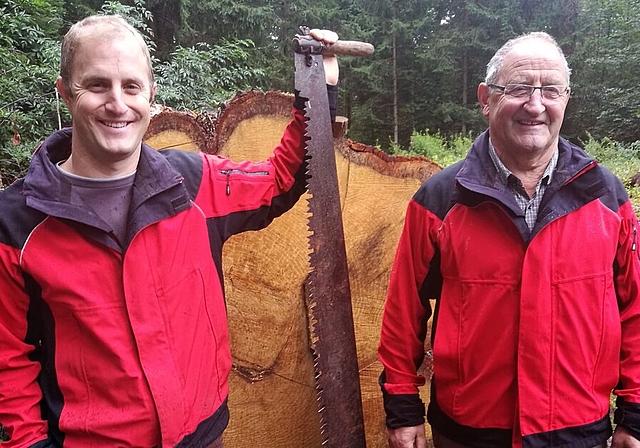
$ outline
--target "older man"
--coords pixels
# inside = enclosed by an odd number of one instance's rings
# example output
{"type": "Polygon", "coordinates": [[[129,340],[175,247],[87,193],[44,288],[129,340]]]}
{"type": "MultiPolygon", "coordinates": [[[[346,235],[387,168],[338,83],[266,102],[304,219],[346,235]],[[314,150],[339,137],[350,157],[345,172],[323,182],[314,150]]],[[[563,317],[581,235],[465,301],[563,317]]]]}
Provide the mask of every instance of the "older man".
{"type": "MultiPolygon", "coordinates": [[[[48,137],[33,157],[27,176],[0,193],[0,423],[10,438],[2,448],[97,447],[222,447],[221,435],[228,422],[228,377],[231,367],[221,264],[222,244],[235,233],[263,228],[297,201],[304,189],[305,119],[297,98],[292,121],[270,160],[257,163],[232,161],[222,157],[179,151],[157,152],[141,142],[150,119],[150,104],[156,91],[148,49],[139,33],[118,16],[93,16],[73,25],[63,40],[60,77],[57,86],[72,115],[73,125],[48,137]]],[[[338,72],[336,58],[325,58],[327,79],[335,84],[338,72]]],[[[316,30],[311,34],[328,43],[335,43],[336,33],[316,30]]]]}
{"type": "Polygon", "coordinates": [[[427,321],[432,314],[429,299],[436,299],[432,337],[434,371],[428,415],[436,448],[482,447],[575,448],[605,447],[612,432],[609,414],[611,392],[618,396],[617,427],[613,439],[613,447],[640,447],[640,266],[636,218],[621,182],[576,146],[558,136],[570,94],[568,65],[560,48],[547,33],[533,33],[508,41],[489,62],[485,81],[477,89],[483,115],[489,119],[489,130],[477,138],[466,158],[427,180],[410,202],[391,277],[378,352],[385,369],[381,377],[390,447],[425,447],[424,407],[417,392],[426,380],[416,372],[423,360],[427,321]]]}

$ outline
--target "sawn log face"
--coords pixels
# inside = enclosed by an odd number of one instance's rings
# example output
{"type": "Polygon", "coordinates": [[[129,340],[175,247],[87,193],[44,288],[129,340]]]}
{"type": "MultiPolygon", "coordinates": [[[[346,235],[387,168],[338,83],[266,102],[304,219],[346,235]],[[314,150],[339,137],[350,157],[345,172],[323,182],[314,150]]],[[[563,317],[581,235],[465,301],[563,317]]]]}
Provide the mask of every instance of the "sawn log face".
{"type": "MultiPolygon", "coordinates": [[[[227,448],[321,448],[321,440],[314,379],[313,359],[310,349],[303,287],[308,270],[306,200],[301,200],[294,208],[274,221],[266,230],[238,235],[227,242],[224,252],[224,271],[234,369],[230,379],[230,425],[224,436],[227,448]]],[[[381,369],[376,353],[382,312],[390,270],[408,201],[421,183],[441,168],[424,158],[390,157],[375,149],[343,138],[335,138],[334,144],[349,273],[367,448],[386,447],[382,401],[377,379],[381,369]]],[[[229,102],[209,128],[214,134],[201,139],[199,150],[217,153],[238,160],[262,160],[271,154],[291,116],[292,95],[276,92],[263,93],[252,91],[238,96],[229,102]]],[[[175,135],[180,141],[185,139],[185,130],[177,130],[175,135]]],[[[146,141],[153,142],[154,132],[147,132],[146,141]]],[[[202,127],[192,116],[193,126],[202,127]]],[[[428,400],[428,386],[423,392],[428,400]]]]}

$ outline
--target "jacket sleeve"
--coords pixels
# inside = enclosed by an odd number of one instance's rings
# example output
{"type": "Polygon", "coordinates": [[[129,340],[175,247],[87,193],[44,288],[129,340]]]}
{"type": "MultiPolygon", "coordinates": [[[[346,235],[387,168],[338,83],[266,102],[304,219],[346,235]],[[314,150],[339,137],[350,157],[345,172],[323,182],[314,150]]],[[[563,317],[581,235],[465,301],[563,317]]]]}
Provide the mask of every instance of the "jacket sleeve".
{"type": "MultiPolygon", "coordinates": [[[[251,161],[237,162],[224,157],[202,154],[203,165],[202,180],[195,202],[207,217],[217,217],[216,223],[224,241],[234,234],[249,230],[256,230],[264,228],[275,218],[290,209],[304,192],[306,187],[306,165],[304,161],[306,153],[306,118],[304,114],[304,99],[298,96],[294,99],[293,118],[286,128],[279,144],[274,148],[272,156],[266,160],[257,162],[251,161]]],[[[330,109],[334,109],[337,98],[336,86],[328,86],[329,97],[331,98],[330,109]]]]}
{"type": "Polygon", "coordinates": [[[630,203],[626,202],[621,208],[622,223],[616,262],[617,267],[615,280],[620,314],[621,326],[620,378],[618,386],[614,392],[617,396],[617,409],[615,413],[615,422],[629,430],[636,438],[640,439],[640,247],[638,239],[638,223],[630,203]]]}
{"type": "Polygon", "coordinates": [[[425,351],[424,347],[427,328],[427,321],[432,314],[428,299],[435,298],[423,293],[426,288],[426,279],[439,267],[432,262],[437,259],[436,236],[441,220],[414,200],[408,204],[404,226],[400,239],[391,273],[389,287],[384,309],[378,355],[383,365],[384,369],[380,379],[388,427],[393,428],[418,425],[424,422],[424,405],[419,396],[419,387],[425,385],[425,378],[418,374],[418,369],[423,361],[425,351]]]}
{"type": "Polygon", "coordinates": [[[26,342],[28,327],[27,323],[30,301],[25,289],[24,281],[19,265],[19,252],[0,242],[0,421],[11,440],[2,444],[2,448],[43,447],[49,446],[47,439],[48,426],[41,416],[40,403],[42,395],[37,379],[40,369],[40,364],[29,359],[35,347],[26,342]]]}

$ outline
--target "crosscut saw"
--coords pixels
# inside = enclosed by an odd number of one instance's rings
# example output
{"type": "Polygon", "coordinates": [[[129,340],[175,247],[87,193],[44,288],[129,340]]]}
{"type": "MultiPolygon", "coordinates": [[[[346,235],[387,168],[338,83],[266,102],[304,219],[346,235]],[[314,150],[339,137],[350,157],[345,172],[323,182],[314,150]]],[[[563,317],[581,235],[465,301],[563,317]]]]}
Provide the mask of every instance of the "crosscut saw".
{"type": "Polygon", "coordinates": [[[325,45],[309,36],[308,27],[300,27],[301,34],[297,35],[293,41],[295,56],[295,86],[300,96],[307,99],[305,110],[307,121],[307,179],[309,216],[308,220],[310,253],[309,258],[311,269],[306,281],[306,297],[309,314],[310,343],[313,352],[317,394],[323,446],[334,448],[362,448],[366,445],[349,281],[331,122],[322,54],[338,54],[356,56],[365,56],[373,53],[373,45],[352,41],[338,41],[333,45],[325,45]]]}

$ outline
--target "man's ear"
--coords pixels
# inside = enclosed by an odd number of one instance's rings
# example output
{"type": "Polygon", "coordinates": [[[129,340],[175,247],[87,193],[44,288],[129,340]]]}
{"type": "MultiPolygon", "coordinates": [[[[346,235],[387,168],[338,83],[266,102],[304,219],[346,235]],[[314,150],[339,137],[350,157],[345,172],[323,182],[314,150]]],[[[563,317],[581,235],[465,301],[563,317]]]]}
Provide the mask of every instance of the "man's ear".
{"type": "Polygon", "coordinates": [[[70,95],[70,93],[65,85],[65,84],[60,76],[58,76],[56,80],[56,87],[60,95],[63,99],[65,103],[65,104],[69,105],[70,95]]]}
{"type": "Polygon", "coordinates": [[[571,89],[572,88],[568,87],[568,91],[566,95],[565,96],[565,108],[571,97],[571,89]]]}
{"type": "Polygon", "coordinates": [[[489,117],[489,88],[487,84],[483,82],[479,84],[477,91],[477,96],[481,109],[482,113],[484,117],[489,117]]]}
{"type": "Polygon", "coordinates": [[[155,100],[155,96],[157,89],[157,84],[154,82],[151,87],[150,92],[149,104],[153,104],[154,98],[155,100]]]}

